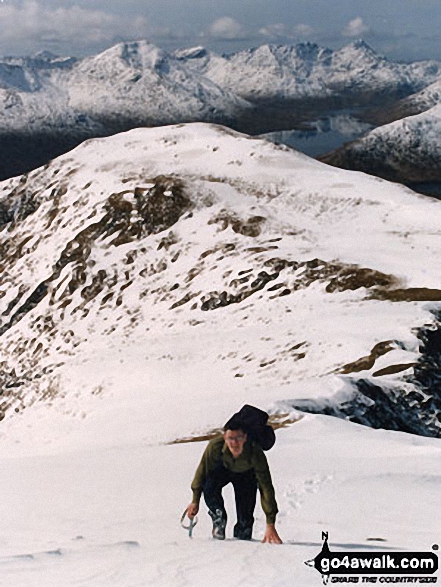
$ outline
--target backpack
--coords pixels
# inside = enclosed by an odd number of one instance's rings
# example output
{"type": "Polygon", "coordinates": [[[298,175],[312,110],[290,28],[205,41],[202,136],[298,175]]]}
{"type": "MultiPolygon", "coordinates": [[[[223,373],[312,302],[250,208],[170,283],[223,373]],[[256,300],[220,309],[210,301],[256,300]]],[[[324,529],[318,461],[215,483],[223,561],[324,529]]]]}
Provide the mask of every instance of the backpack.
{"type": "Polygon", "coordinates": [[[229,419],[225,426],[232,424],[242,425],[244,430],[247,434],[249,439],[257,443],[263,450],[267,451],[273,447],[276,439],[274,430],[267,422],[269,417],[268,413],[253,406],[246,404],[236,413],[229,419]]]}

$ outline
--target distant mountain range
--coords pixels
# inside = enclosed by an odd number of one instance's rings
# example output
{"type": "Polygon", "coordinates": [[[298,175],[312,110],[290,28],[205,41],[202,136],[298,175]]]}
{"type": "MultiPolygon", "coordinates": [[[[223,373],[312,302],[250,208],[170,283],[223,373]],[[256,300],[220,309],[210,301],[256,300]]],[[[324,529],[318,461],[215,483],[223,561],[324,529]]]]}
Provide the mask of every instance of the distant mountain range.
{"type": "Polygon", "coordinates": [[[337,98],[340,105],[343,98],[352,106],[356,100],[365,103],[373,98],[380,100],[402,97],[420,90],[441,75],[440,62],[428,61],[408,64],[392,62],[379,55],[363,41],[358,41],[335,51],[309,43],[292,46],[266,45],[224,56],[220,56],[201,48],[177,51],[175,55],[192,70],[201,73],[222,87],[231,91],[252,102],[282,100],[299,100],[303,98],[324,99],[337,98]]]}
{"type": "Polygon", "coordinates": [[[226,56],[217,55],[202,48],[166,52],[145,41],[119,44],[97,55],[80,59],[58,57],[46,52],[27,58],[3,58],[0,63],[0,178],[6,178],[34,168],[89,138],[109,135],[135,127],[197,121],[223,123],[237,130],[254,134],[293,128],[332,109],[394,105],[399,100],[422,91],[438,81],[441,76],[441,64],[434,61],[406,64],[390,62],[361,41],[335,51],[309,43],[293,46],[277,46],[267,45],[226,56]]]}

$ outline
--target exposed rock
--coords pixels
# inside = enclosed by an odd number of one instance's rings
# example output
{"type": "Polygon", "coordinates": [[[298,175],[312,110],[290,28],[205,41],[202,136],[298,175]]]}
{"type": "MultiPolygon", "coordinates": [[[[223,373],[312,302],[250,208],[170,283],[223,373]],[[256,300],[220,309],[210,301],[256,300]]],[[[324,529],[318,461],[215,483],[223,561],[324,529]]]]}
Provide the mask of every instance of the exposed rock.
{"type": "MultiPolygon", "coordinates": [[[[317,402],[305,400],[293,403],[292,405],[306,412],[327,414],[343,418],[375,428],[382,428],[401,431],[426,436],[441,437],[441,312],[434,311],[437,321],[435,326],[430,328],[422,327],[417,334],[421,342],[420,350],[421,356],[417,362],[399,365],[391,365],[372,374],[378,378],[410,370],[412,374],[405,376],[403,385],[385,380],[381,382],[370,378],[350,379],[356,390],[352,395],[345,395],[343,399],[337,397],[333,400],[317,402]]],[[[373,366],[372,359],[388,351],[389,341],[373,350],[370,356],[343,368],[343,373],[352,373],[373,366]]]]}

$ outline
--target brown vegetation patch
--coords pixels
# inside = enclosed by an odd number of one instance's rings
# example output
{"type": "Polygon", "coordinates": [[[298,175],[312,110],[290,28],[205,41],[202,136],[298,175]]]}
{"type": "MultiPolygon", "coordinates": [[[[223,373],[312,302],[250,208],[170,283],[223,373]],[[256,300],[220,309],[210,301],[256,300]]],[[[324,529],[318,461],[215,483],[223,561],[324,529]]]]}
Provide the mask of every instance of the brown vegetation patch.
{"type": "Polygon", "coordinates": [[[175,309],[186,304],[199,294],[200,292],[196,293],[188,293],[185,295],[171,306],[170,309],[175,309]]]}
{"type": "Polygon", "coordinates": [[[276,246],[259,246],[257,247],[252,247],[245,249],[246,252],[250,252],[254,254],[265,252],[273,250],[277,250],[279,248],[276,246]]]}
{"type": "Polygon", "coordinates": [[[375,270],[367,268],[363,268],[356,266],[341,266],[339,269],[337,265],[330,264],[329,270],[336,269],[337,273],[330,281],[325,290],[329,292],[351,290],[355,290],[361,288],[387,288],[396,284],[397,280],[394,276],[385,274],[375,270]]]}
{"type": "Polygon", "coordinates": [[[369,268],[363,268],[356,265],[347,265],[336,262],[328,262],[317,258],[304,262],[287,261],[286,259],[274,258],[265,262],[265,264],[273,267],[275,271],[280,271],[287,269],[297,273],[294,285],[294,289],[299,289],[299,287],[307,287],[317,281],[328,282],[325,290],[329,293],[340,291],[353,290],[361,288],[389,287],[396,284],[398,280],[394,276],[385,274],[369,268]]]}
{"type": "Polygon", "coordinates": [[[170,233],[163,237],[158,245],[157,250],[161,250],[163,248],[168,251],[171,246],[176,244],[180,241],[179,240],[175,234],[171,230],[170,233]]]}
{"type": "Polygon", "coordinates": [[[382,356],[394,349],[394,345],[393,341],[384,341],[375,345],[371,351],[369,355],[360,358],[355,361],[344,366],[336,372],[344,374],[348,374],[362,371],[371,369],[374,365],[377,359],[382,356]]]}
{"type": "MultiPolygon", "coordinates": [[[[223,434],[223,428],[216,428],[202,434],[192,435],[176,439],[167,443],[168,445],[208,441],[223,434]]],[[[268,424],[275,430],[282,428],[286,428],[299,421],[303,417],[301,416],[294,417],[290,414],[286,413],[276,414],[269,416],[268,424]]]]}
{"type": "Polygon", "coordinates": [[[222,210],[216,217],[209,221],[209,224],[219,224],[221,230],[225,230],[230,226],[235,233],[251,237],[256,237],[260,235],[262,231],[263,225],[266,221],[265,217],[259,216],[252,216],[246,220],[242,220],[232,213],[225,210],[222,210]]]}
{"type": "Polygon", "coordinates": [[[43,282],[36,287],[29,296],[10,318],[9,322],[4,325],[0,327],[0,336],[4,334],[7,330],[17,322],[26,314],[37,306],[47,294],[48,290],[47,284],[43,282]]]}
{"type": "Polygon", "coordinates": [[[25,252],[25,248],[28,243],[33,238],[33,234],[20,241],[17,236],[14,239],[6,237],[3,241],[0,242],[0,275],[4,276],[8,268],[13,266],[15,262],[21,258],[25,252]]]}
{"type": "MultiPolygon", "coordinates": [[[[268,293],[277,292],[270,299],[286,296],[300,289],[304,289],[317,282],[322,282],[326,284],[325,289],[329,293],[366,288],[383,290],[398,283],[398,278],[368,268],[364,268],[354,265],[346,265],[336,262],[327,262],[317,258],[302,262],[290,261],[282,258],[274,257],[263,262],[263,267],[268,270],[259,271],[254,278],[250,274],[247,280],[241,277],[229,281],[228,289],[210,292],[201,298],[201,310],[212,310],[232,304],[240,303],[255,293],[264,289],[269,282],[274,281],[280,277],[281,279],[267,288],[268,293]]],[[[257,247],[244,250],[259,253],[269,251],[268,247],[257,247]]]]}
{"type": "MultiPolygon", "coordinates": [[[[136,188],[134,192],[124,192],[112,194],[104,206],[106,213],[101,222],[103,226],[103,232],[102,236],[106,237],[115,234],[115,238],[111,244],[117,246],[146,237],[151,234],[156,234],[173,226],[185,212],[192,207],[191,201],[184,192],[183,184],[177,180],[163,176],[159,176],[153,180],[155,184],[147,193],[136,188]],[[129,193],[133,193],[134,203],[124,197],[129,193]]],[[[173,244],[165,241],[162,246],[173,244]]]]}
{"type": "MultiPolygon", "coordinates": [[[[51,275],[30,291],[20,291],[20,294],[8,308],[9,311],[15,310],[6,324],[1,326],[0,335],[10,328],[26,314],[38,305],[48,292],[51,294],[51,303],[68,304],[67,300],[78,288],[82,288],[81,294],[84,301],[81,307],[101,293],[106,286],[115,285],[103,269],[91,276],[91,283],[85,286],[89,276],[89,258],[97,240],[113,235],[115,236],[111,244],[116,246],[162,232],[175,224],[184,213],[192,207],[192,202],[186,194],[182,183],[174,178],[159,176],[154,180],[154,186],[145,193],[127,191],[110,195],[104,205],[104,215],[97,221],[87,226],[66,244],[53,268],[51,275]],[[54,284],[67,264],[70,265],[70,279],[60,296],[54,284]]],[[[0,254],[4,263],[12,263],[22,255],[24,247],[31,237],[17,244],[10,238],[0,244],[0,254]]],[[[19,191],[20,205],[13,219],[22,218],[36,209],[36,200],[32,195],[19,191]]],[[[48,221],[50,225],[56,216],[60,198],[66,189],[63,185],[54,195],[53,206],[49,212],[48,221]]],[[[177,240],[171,231],[161,242],[160,247],[167,249],[177,240]]],[[[126,275],[126,284],[122,289],[131,284],[131,280],[126,275]]]]}
{"type": "Polygon", "coordinates": [[[258,291],[263,290],[267,283],[275,279],[279,276],[279,273],[268,274],[266,271],[260,271],[257,276],[249,285],[249,287],[245,286],[238,293],[233,293],[225,291],[219,292],[213,292],[201,298],[201,310],[206,311],[215,309],[221,307],[227,306],[231,304],[239,303],[246,299],[258,291]]]}
{"type": "Polygon", "coordinates": [[[55,373],[58,368],[62,367],[63,363],[45,365],[42,369],[38,356],[43,350],[43,345],[34,339],[31,341],[25,340],[23,345],[18,349],[18,354],[21,355],[19,367],[10,369],[5,361],[0,362],[0,421],[8,411],[13,407],[17,413],[34,402],[43,399],[51,399],[60,392],[55,373]],[[31,388],[35,393],[32,398],[28,397],[31,388]],[[27,349],[28,357],[24,356],[27,349]]]}
{"type": "Polygon", "coordinates": [[[394,302],[433,301],[441,301],[441,290],[428,288],[406,288],[404,289],[391,289],[385,290],[381,289],[373,292],[370,297],[371,299],[386,300],[394,302]]]}
{"type": "Polygon", "coordinates": [[[25,175],[20,178],[19,182],[9,194],[0,201],[0,228],[12,222],[17,222],[23,220],[35,212],[38,208],[40,203],[37,196],[38,193],[29,191],[25,186],[28,177],[25,175]]]}
{"type": "Polygon", "coordinates": [[[410,368],[413,368],[418,364],[414,362],[414,363],[401,364],[391,365],[378,371],[373,373],[373,377],[378,377],[388,375],[390,375],[402,372],[410,368]]]}
{"type": "Polygon", "coordinates": [[[47,214],[47,219],[46,228],[49,228],[57,217],[59,213],[59,207],[62,196],[67,192],[67,186],[62,186],[57,190],[53,188],[50,198],[51,203],[51,207],[47,214]]]}
{"type": "Polygon", "coordinates": [[[86,302],[94,299],[97,295],[103,291],[105,282],[107,275],[106,271],[102,269],[97,272],[97,274],[93,275],[91,284],[83,288],[81,292],[81,296],[86,302]]]}

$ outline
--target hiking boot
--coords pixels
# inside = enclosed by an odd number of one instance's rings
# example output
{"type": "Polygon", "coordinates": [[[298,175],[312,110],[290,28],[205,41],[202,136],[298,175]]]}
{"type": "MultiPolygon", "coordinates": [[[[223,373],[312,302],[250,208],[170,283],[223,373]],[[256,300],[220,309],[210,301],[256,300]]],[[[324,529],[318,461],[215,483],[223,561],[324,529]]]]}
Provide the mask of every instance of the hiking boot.
{"type": "Polygon", "coordinates": [[[252,540],[252,529],[253,523],[245,522],[239,522],[235,525],[233,534],[235,539],[244,540],[252,540]]]}
{"type": "Polygon", "coordinates": [[[213,512],[209,511],[209,514],[213,520],[213,524],[212,535],[214,539],[223,540],[225,539],[226,520],[221,510],[218,509],[213,512]]]}

